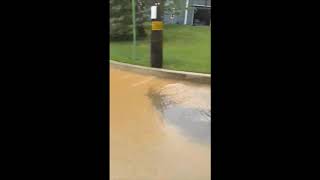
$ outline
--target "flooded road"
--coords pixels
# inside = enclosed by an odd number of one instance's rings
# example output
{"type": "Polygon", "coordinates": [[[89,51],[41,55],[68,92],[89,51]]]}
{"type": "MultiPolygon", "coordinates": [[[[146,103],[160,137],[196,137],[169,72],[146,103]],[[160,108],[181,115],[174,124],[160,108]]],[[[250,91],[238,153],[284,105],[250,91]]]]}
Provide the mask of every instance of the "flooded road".
{"type": "Polygon", "coordinates": [[[111,66],[110,71],[110,178],[112,180],[209,180],[211,176],[210,167],[210,161],[211,157],[210,150],[210,125],[211,121],[210,96],[210,86],[164,79],[116,69],[111,66]]]}

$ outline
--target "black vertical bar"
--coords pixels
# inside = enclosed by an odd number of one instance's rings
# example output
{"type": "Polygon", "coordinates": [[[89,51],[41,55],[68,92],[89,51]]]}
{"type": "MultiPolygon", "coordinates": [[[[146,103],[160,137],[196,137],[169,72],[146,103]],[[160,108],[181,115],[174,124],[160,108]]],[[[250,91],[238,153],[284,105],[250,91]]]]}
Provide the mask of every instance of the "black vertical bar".
{"type": "MultiPolygon", "coordinates": [[[[162,68],[163,62],[163,31],[159,29],[156,30],[152,28],[151,37],[151,67],[160,68],[162,68]]],[[[162,24],[162,10],[161,6],[163,5],[157,5],[157,19],[152,19],[152,23],[156,22],[154,21],[160,21],[162,24]]]]}

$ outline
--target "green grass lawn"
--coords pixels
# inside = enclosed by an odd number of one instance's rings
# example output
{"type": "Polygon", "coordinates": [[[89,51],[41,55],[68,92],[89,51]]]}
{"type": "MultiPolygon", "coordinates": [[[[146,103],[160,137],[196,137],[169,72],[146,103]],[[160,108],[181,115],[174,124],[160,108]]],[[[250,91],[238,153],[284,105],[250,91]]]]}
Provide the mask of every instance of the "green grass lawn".
{"type": "MultiPolygon", "coordinates": [[[[163,46],[163,67],[167,69],[187,71],[196,72],[207,73],[211,73],[211,34],[210,27],[206,26],[196,26],[174,25],[165,25],[163,33],[164,37],[163,46]]],[[[110,42],[110,59],[122,62],[146,66],[150,66],[150,41],[149,36],[144,40],[137,41],[136,56],[137,60],[132,60],[132,42],[110,42]]],[[[148,25],[147,28],[148,33],[150,33],[150,25],[148,25]]]]}

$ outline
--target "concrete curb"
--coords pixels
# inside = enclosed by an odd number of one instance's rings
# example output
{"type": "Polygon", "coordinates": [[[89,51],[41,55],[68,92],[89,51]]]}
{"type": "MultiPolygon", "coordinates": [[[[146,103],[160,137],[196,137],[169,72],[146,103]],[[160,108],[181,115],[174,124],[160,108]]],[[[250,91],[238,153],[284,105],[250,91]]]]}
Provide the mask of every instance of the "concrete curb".
{"type": "Polygon", "coordinates": [[[211,84],[211,75],[209,74],[197,73],[181,71],[178,71],[163,69],[154,68],[141,66],[118,62],[113,60],[109,60],[111,66],[120,69],[127,70],[143,74],[155,75],[156,76],[164,78],[169,78],[181,80],[185,80],[189,81],[202,83],[211,84]]]}

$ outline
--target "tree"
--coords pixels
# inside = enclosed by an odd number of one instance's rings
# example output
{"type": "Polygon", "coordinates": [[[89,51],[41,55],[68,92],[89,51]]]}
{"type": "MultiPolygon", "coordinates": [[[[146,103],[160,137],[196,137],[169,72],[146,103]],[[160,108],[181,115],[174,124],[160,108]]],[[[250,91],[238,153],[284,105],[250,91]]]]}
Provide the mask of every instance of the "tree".
{"type": "MultiPolygon", "coordinates": [[[[110,0],[110,39],[113,40],[131,40],[133,36],[132,14],[132,10],[131,5],[132,1],[130,0],[110,0]]],[[[136,24],[137,36],[138,38],[142,38],[146,36],[146,33],[143,25],[146,20],[145,14],[143,12],[145,2],[141,0],[137,0],[136,7],[136,24]]]]}
{"type": "MultiPolygon", "coordinates": [[[[117,40],[132,40],[133,36],[132,17],[132,0],[110,0],[110,40],[114,41],[117,40]]],[[[150,14],[150,7],[156,3],[154,2],[163,2],[165,12],[176,15],[184,10],[184,1],[182,0],[136,0],[136,25],[137,39],[146,37],[146,31],[145,33],[144,23],[148,21],[148,17],[150,14]]]]}
{"type": "Polygon", "coordinates": [[[144,23],[148,20],[145,12],[146,8],[146,0],[135,0],[137,1],[136,14],[136,21],[138,38],[143,38],[147,36],[147,35],[144,28],[144,23]]]}
{"type": "Polygon", "coordinates": [[[183,12],[185,7],[184,8],[183,4],[181,0],[166,0],[164,4],[164,13],[165,15],[169,15],[171,18],[173,23],[173,21],[175,16],[177,16],[183,12]]]}

